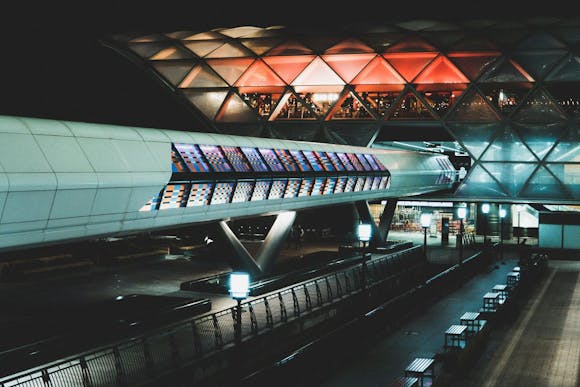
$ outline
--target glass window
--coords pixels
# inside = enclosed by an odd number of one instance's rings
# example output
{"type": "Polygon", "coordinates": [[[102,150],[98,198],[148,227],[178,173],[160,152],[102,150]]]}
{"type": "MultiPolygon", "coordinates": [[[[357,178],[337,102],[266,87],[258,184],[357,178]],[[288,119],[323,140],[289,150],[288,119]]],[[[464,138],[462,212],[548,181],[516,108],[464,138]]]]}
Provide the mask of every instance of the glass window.
{"type": "Polygon", "coordinates": [[[290,153],[290,152],[284,149],[275,149],[274,151],[282,163],[286,171],[291,172],[296,172],[300,170],[294,159],[290,153]]]}
{"type": "Polygon", "coordinates": [[[317,177],[315,179],[311,194],[311,196],[316,196],[323,195],[325,187],[325,184],[326,178],[322,177],[317,177]]]}
{"type": "Polygon", "coordinates": [[[364,181],[364,184],[362,190],[365,191],[371,190],[371,189],[373,182],[374,178],[369,176],[367,176],[364,181]]]}
{"type": "Polygon", "coordinates": [[[356,183],[353,190],[354,192],[358,192],[362,191],[365,183],[366,179],[365,177],[357,177],[356,179],[356,183]]]}
{"type": "Polygon", "coordinates": [[[536,123],[549,123],[567,120],[566,115],[560,111],[557,105],[552,100],[545,91],[541,89],[538,89],[522,103],[521,106],[514,115],[514,120],[527,123],[535,122],[536,123]]]}
{"type": "Polygon", "coordinates": [[[326,152],[318,151],[314,151],[314,154],[317,158],[322,166],[324,171],[334,171],[336,170],[333,165],[326,152]]]}
{"type": "Polygon", "coordinates": [[[249,172],[253,170],[250,165],[246,160],[239,147],[229,146],[220,146],[225,155],[236,172],[249,172]]]}
{"type": "Polygon", "coordinates": [[[307,179],[302,179],[299,192],[297,197],[304,197],[309,196],[314,182],[314,179],[310,178],[305,178],[307,179]]]}
{"type": "Polygon", "coordinates": [[[338,157],[348,172],[349,171],[353,171],[358,170],[351,164],[349,156],[346,155],[346,153],[336,153],[338,157]]]}
{"type": "Polygon", "coordinates": [[[376,171],[380,171],[381,169],[378,164],[376,160],[373,155],[369,154],[363,154],[363,155],[366,159],[368,163],[371,167],[371,170],[376,171]]]}
{"type": "Polygon", "coordinates": [[[211,172],[210,168],[202,154],[199,149],[196,145],[176,143],[175,147],[179,153],[186,164],[190,172],[211,172]]]}
{"type": "Polygon", "coordinates": [[[260,60],[256,60],[250,67],[237,81],[235,85],[239,87],[278,86],[284,86],[285,84],[283,80],[278,77],[274,71],[263,62],[260,60]]]}
{"type": "Polygon", "coordinates": [[[440,84],[463,83],[468,83],[469,79],[464,75],[444,56],[439,56],[430,63],[416,78],[413,82],[417,84],[440,84]]]}
{"type": "Polygon", "coordinates": [[[262,156],[272,172],[284,172],[285,170],[284,166],[282,164],[276,155],[276,153],[271,149],[262,148],[258,148],[259,151],[262,156]]]}
{"type": "Polygon", "coordinates": [[[195,182],[191,184],[191,189],[189,197],[187,204],[187,207],[204,206],[209,204],[210,197],[214,183],[210,182],[195,182]]]}
{"type": "Polygon", "coordinates": [[[228,163],[219,147],[214,145],[199,145],[200,149],[208,161],[209,165],[210,165],[214,172],[231,172],[232,170],[231,166],[228,163]]]}
{"type": "Polygon", "coordinates": [[[356,154],[357,157],[361,164],[362,164],[364,171],[372,171],[374,170],[369,163],[366,158],[364,154],[356,154]]]}
{"type": "Polygon", "coordinates": [[[235,182],[217,182],[211,200],[211,205],[219,204],[223,204],[230,203],[230,199],[234,188],[235,182]]]}
{"type": "Polygon", "coordinates": [[[394,53],[384,54],[384,56],[387,60],[397,71],[400,74],[409,82],[410,82],[426,67],[429,62],[434,59],[437,54],[433,52],[416,52],[394,53]]]}
{"type": "Polygon", "coordinates": [[[266,200],[268,197],[268,192],[270,188],[271,182],[270,180],[259,180],[257,181],[256,181],[254,189],[252,193],[251,200],[251,201],[255,201],[266,200]]]}
{"type": "Polygon", "coordinates": [[[489,84],[483,84],[479,86],[489,102],[505,115],[508,115],[516,109],[532,87],[532,83],[510,84],[500,84],[493,83],[489,84]]]}
{"type": "Polygon", "coordinates": [[[409,92],[401,98],[390,116],[391,119],[426,119],[430,120],[434,118],[426,106],[416,95],[411,92],[409,92]]]}
{"type": "Polygon", "coordinates": [[[377,176],[373,178],[372,187],[371,185],[371,190],[378,190],[380,186],[381,178],[380,176],[377,176]]]}
{"type": "Polygon", "coordinates": [[[580,83],[576,82],[566,82],[564,83],[560,83],[549,85],[548,88],[549,93],[554,97],[560,109],[576,118],[580,118],[580,83]]]}
{"type": "Polygon", "coordinates": [[[209,59],[205,62],[225,80],[232,86],[236,81],[246,70],[254,60],[253,58],[230,58],[226,59],[209,59]]]}
{"type": "Polygon", "coordinates": [[[188,89],[183,91],[184,96],[190,101],[192,105],[200,111],[206,117],[210,120],[213,120],[216,114],[226,97],[228,92],[223,90],[214,91],[200,90],[188,89]]]}
{"type": "Polygon", "coordinates": [[[176,208],[182,207],[182,204],[186,188],[186,184],[168,184],[163,194],[159,208],[161,210],[176,208]]]}
{"type": "Polygon", "coordinates": [[[267,119],[274,112],[278,102],[280,99],[284,90],[282,87],[244,87],[238,89],[243,100],[262,118],[267,119]]]}
{"type": "Polygon", "coordinates": [[[337,154],[333,152],[326,152],[326,154],[334,167],[337,171],[345,171],[346,169],[339,158],[337,154]]]}
{"type": "Polygon", "coordinates": [[[331,115],[331,119],[360,119],[358,120],[367,119],[374,119],[374,118],[365,105],[359,101],[351,91],[347,93],[342,95],[332,110],[331,115]]]}
{"type": "Polygon", "coordinates": [[[302,152],[308,161],[311,166],[313,170],[318,172],[321,171],[325,171],[325,169],[319,159],[318,159],[313,151],[305,150],[302,151],[302,152]]]}
{"type": "Polygon", "coordinates": [[[189,171],[187,167],[183,161],[182,162],[181,158],[176,150],[172,149],[171,151],[172,163],[172,172],[183,173],[183,172],[187,172],[189,171]]]}
{"type": "Polygon", "coordinates": [[[355,176],[349,176],[348,178],[345,186],[343,192],[353,192],[357,181],[357,177],[355,176]]]}
{"type": "Polygon", "coordinates": [[[337,185],[337,178],[333,177],[328,177],[330,178],[326,178],[326,183],[325,181],[324,188],[322,194],[324,195],[333,194],[334,192],[334,190],[337,185]]]}
{"type": "Polygon", "coordinates": [[[297,164],[299,169],[303,172],[308,171],[312,171],[312,168],[303,153],[299,150],[290,150],[290,152],[297,164]]]}
{"type": "Polygon", "coordinates": [[[293,198],[298,196],[298,194],[300,187],[301,181],[300,177],[295,179],[289,179],[284,194],[284,198],[293,198]]]}
{"type": "Polygon", "coordinates": [[[252,168],[256,172],[268,172],[268,167],[262,159],[256,148],[246,147],[241,147],[240,149],[246,157],[252,168]]]}
{"type": "Polygon", "coordinates": [[[245,202],[249,201],[252,191],[254,185],[254,181],[238,181],[232,198],[232,203],[245,202]]]}
{"type": "Polygon", "coordinates": [[[390,188],[390,180],[389,176],[383,176],[382,178],[381,176],[381,181],[379,187],[381,190],[390,188]]]}
{"type": "Polygon", "coordinates": [[[347,176],[339,176],[337,179],[335,187],[333,193],[342,193],[345,189],[345,188],[348,178],[347,176]]]}
{"type": "Polygon", "coordinates": [[[497,58],[500,55],[499,52],[457,52],[449,54],[449,57],[461,70],[465,74],[472,80],[477,79],[482,72],[487,69],[497,58]]]}
{"type": "Polygon", "coordinates": [[[400,94],[400,91],[384,90],[360,90],[357,86],[357,91],[361,98],[370,108],[378,117],[383,117],[389,112],[391,108],[395,103],[400,94]]]}
{"type": "Polygon", "coordinates": [[[481,96],[474,91],[469,94],[466,94],[462,100],[457,103],[455,107],[448,116],[448,120],[457,121],[498,121],[498,116],[494,111],[481,96]]]}
{"type": "Polygon", "coordinates": [[[347,156],[350,162],[354,167],[356,171],[365,171],[365,169],[363,165],[361,163],[356,155],[352,153],[347,153],[347,156]]]}
{"type": "Polygon", "coordinates": [[[281,180],[273,180],[272,183],[268,198],[269,200],[274,199],[278,199],[282,198],[284,193],[287,182],[287,181],[288,180],[285,179],[281,180]]]}
{"type": "Polygon", "coordinates": [[[373,54],[368,54],[357,54],[335,55],[324,55],[323,57],[324,61],[330,65],[336,73],[338,73],[345,82],[350,83],[355,76],[376,56],[373,54]]]}

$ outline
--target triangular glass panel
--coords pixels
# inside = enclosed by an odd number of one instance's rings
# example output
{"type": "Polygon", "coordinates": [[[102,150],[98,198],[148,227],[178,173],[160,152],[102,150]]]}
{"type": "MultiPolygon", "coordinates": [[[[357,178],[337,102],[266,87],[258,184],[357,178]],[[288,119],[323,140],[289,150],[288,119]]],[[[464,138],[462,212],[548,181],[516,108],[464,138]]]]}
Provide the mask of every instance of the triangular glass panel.
{"type": "Polygon", "coordinates": [[[285,84],[282,79],[279,78],[270,67],[268,67],[265,63],[258,59],[249,67],[246,71],[235,83],[236,86],[242,87],[247,86],[247,87],[258,86],[284,86],[285,84]]]}
{"type": "Polygon", "coordinates": [[[580,127],[574,126],[569,128],[569,132],[562,138],[554,148],[552,152],[548,155],[547,160],[551,162],[580,162],[580,127]]]}
{"type": "Polygon", "coordinates": [[[532,124],[523,125],[515,123],[513,123],[512,128],[517,132],[524,142],[540,160],[545,157],[551,150],[559,138],[567,132],[565,125],[560,123],[532,124]]]}
{"type": "Polygon", "coordinates": [[[384,52],[387,48],[391,46],[406,35],[400,32],[395,33],[391,32],[380,32],[378,33],[366,33],[360,36],[361,40],[362,40],[376,51],[380,52],[384,52]]]}
{"type": "Polygon", "coordinates": [[[484,74],[480,77],[479,82],[496,82],[500,83],[511,82],[532,82],[535,80],[513,60],[499,60],[484,74]]]}
{"type": "Polygon", "coordinates": [[[533,86],[531,83],[504,83],[500,84],[496,83],[484,83],[480,85],[480,89],[483,93],[491,105],[497,108],[504,116],[508,116],[510,114],[517,108],[533,86]]]}
{"type": "Polygon", "coordinates": [[[236,81],[241,75],[250,65],[255,59],[249,58],[230,58],[228,59],[209,59],[205,62],[224,79],[229,85],[233,85],[236,81]]]}
{"type": "Polygon", "coordinates": [[[167,47],[167,43],[136,43],[132,44],[129,44],[129,48],[138,55],[143,58],[147,59],[151,57],[164,48],[167,47]]]}
{"type": "Polygon", "coordinates": [[[200,63],[192,69],[179,85],[180,88],[191,88],[214,87],[227,87],[227,83],[222,80],[210,67],[203,63],[200,63]]]}
{"type": "Polygon", "coordinates": [[[287,91],[280,99],[273,113],[270,117],[269,121],[275,120],[279,121],[288,120],[312,120],[317,118],[315,112],[311,110],[301,98],[296,96],[294,93],[287,91]]]}
{"type": "Polygon", "coordinates": [[[580,30],[576,27],[564,27],[559,23],[558,27],[554,27],[550,28],[556,33],[557,33],[558,37],[565,41],[568,45],[573,46],[577,46],[580,42],[580,30]]]}
{"type": "Polygon", "coordinates": [[[181,40],[193,35],[194,35],[194,31],[184,30],[182,31],[176,31],[168,33],[165,33],[166,36],[172,39],[179,40],[181,40]]]}
{"type": "Polygon", "coordinates": [[[384,58],[380,56],[376,56],[358,75],[351,83],[356,85],[383,84],[405,84],[405,80],[400,76],[384,58]]]}
{"type": "Polygon", "coordinates": [[[549,96],[545,90],[538,89],[524,101],[516,112],[513,117],[514,121],[528,123],[533,122],[542,123],[546,123],[566,120],[567,119],[566,115],[562,112],[549,96]]]}
{"type": "Polygon", "coordinates": [[[221,122],[249,122],[256,121],[257,117],[250,107],[235,93],[230,93],[230,94],[223,106],[220,110],[216,116],[215,120],[221,122]]]}
{"type": "Polygon", "coordinates": [[[234,38],[238,38],[243,37],[262,30],[262,28],[253,26],[239,26],[241,27],[236,27],[227,29],[223,29],[219,30],[220,33],[227,36],[234,38]]]}
{"type": "Polygon", "coordinates": [[[561,50],[552,50],[548,51],[521,52],[514,55],[514,59],[519,63],[537,79],[541,79],[552,69],[556,62],[564,56],[565,51],[561,50]]]}
{"type": "Polygon", "coordinates": [[[547,169],[551,171],[556,177],[572,194],[575,199],[580,199],[580,164],[547,164],[547,169]]]}
{"type": "Polygon", "coordinates": [[[248,105],[252,107],[258,116],[267,119],[276,108],[278,102],[283,94],[284,88],[282,87],[253,87],[251,88],[239,88],[239,92],[242,98],[248,105]]]}
{"type": "Polygon", "coordinates": [[[462,197],[467,197],[471,198],[476,197],[504,197],[508,196],[504,190],[490,174],[480,165],[476,164],[468,173],[464,181],[460,184],[455,193],[455,196],[462,197]]]}
{"type": "Polygon", "coordinates": [[[339,119],[362,120],[371,120],[376,118],[368,111],[366,107],[356,96],[353,92],[346,91],[340,98],[335,105],[335,106],[329,114],[329,119],[335,120],[339,119]]]}
{"type": "Polygon", "coordinates": [[[205,116],[212,121],[215,115],[222,104],[227,94],[227,90],[209,91],[201,91],[188,89],[183,91],[184,96],[205,116]]]}
{"type": "Polygon", "coordinates": [[[448,54],[448,56],[469,79],[476,80],[484,71],[488,69],[490,65],[494,63],[497,58],[500,54],[499,52],[456,52],[448,54]]]}
{"type": "Polygon", "coordinates": [[[329,111],[338,101],[342,91],[342,88],[338,89],[331,89],[319,91],[317,89],[316,91],[308,90],[300,91],[296,90],[297,95],[301,98],[308,107],[315,113],[317,117],[322,118],[326,116],[329,111]]]}
{"type": "Polygon", "coordinates": [[[280,39],[276,38],[264,38],[262,39],[244,39],[240,40],[240,43],[257,55],[262,55],[280,42],[280,39]]]}
{"type": "Polygon", "coordinates": [[[292,83],[292,85],[310,86],[319,85],[344,85],[345,83],[320,57],[316,57],[295,79],[292,83]]]}
{"type": "Polygon", "coordinates": [[[224,37],[224,36],[217,32],[213,31],[207,31],[209,32],[204,32],[193,34],[191,34],[188,36],[180,38],[183,40],[188,40],[192,41],[197,40],[214,40],[219,39],[223,41],[224,37]]]}
{"type": "Polygon", "coordinates": [[[307,65],[312,62],[315,57],[314,55],[303,55],[301,56],[267,56],[262,58],[286,83],[290,84],[307,65]]]}
{"type": "Polygon", "coordinates": [[[244,36],[244,38],[255,38],[274,37],[278,37],[282,35],[285,28],[284,26],[278,26],[271,26],[264,28],[260,28],[260,30],[256,30],[256,31],[244,36]]]}
{"type": "Polygon", "coordinates": [[[562,61],[550,74],[546,79],[548,81],[580,81],[580,56],[574,55],[570,55],[562,61]]]}
{"type": "Polygon", "coordinates": [[[152,35],[141,36],[135,37],[131,39],[130,38],[130,42],[135,43],[140,43],[155,42],[166,41],[167,39],[164,35],[158,34],[150,34],[152,35]]]}
{"type": "Polygon", "coordinates": [[[302,44],[302,43],[292,40],[293,41],[288,41],[270,50],[267,54],[268,56],[289,55],[309,55],[313,54],[313,51],[302,44]]]}
{"type": "Polygon", "coordinates": [[[466,84],[440,84],[432,85],[427,84],[423,85],[418,85],[416,89],[417,91],[435,112],[442,118],[461,95],[466,87],[466,84]]]}
{"type": "Polygon", "coordinates": [[[467,83],[470,81],[445,57],[441,55],[435,59],[417,76],[413,82],[417,84],[430,84],[439,83],[443,84],[456,83],[467,83]]]}
{"type": "Polygon", "coordinates": [[[492,142],[480,159],[484,161],[505,161],[532,162],[537,160],[529,149],[524,144],[520,138],[508,127],[504,127],[502,131],[499,131],[495,138],[492,141],[492,142]]]}
{"type": "Polygon", "coordinates": [[[184,41],[184,45],[191,51],[200,57],[203,57],[210,53],[224,44],[224,41],[220,40],[196,40],[192,41],[184,41]]]}
{"type": "Polygon", "coordinates": [[[447,115],[447,120],[452,121],[497,121],[499,118],[492,108],[474,89],[465,94],[463,98],[455,104],[455,108],[447,115]]]}
{"type": "Polygon", "coordinates": [[[189,59],[195,56],[189,51],[177,46],[170,46],[164,48],[149,58],[156,61],[161,60],[172,60],[189,59]]]}
{"type": "Polygon", "coordinates": [[[464,123],[460,124],[454,123],[448,125],[449,130],[454,138],[462,145],[471,156],[473,158],[477,160],[489,145],[493,136],[500,127],[498,124],[494,123],[478,124],[464,123]]]}
{"type": "Polygon", "coordinates": [[[490,162],[482,164],[487,171],[500,182],[500,183],[509,194],[509,195],[513,197],[517,196],[518,192],[528,179],[537,166],[537,164],[531,163],[488,163],[490,162]]]}
{"type": "Polygon", "coordinates": [[[356,90],[361,99],[377,117],[385,117],[397,100],[403,87],[396,90],[393,90],[383,86],[384,90],[379,87],[371,88],[363,88],[357,87],[356,90]]]}
{"type": "Polygon", "coordinates": [[[161,61],[159,62],[153,62],[152,65],[161,75],[164,78],[173,85],[176,86],[180,83],[185,76],[193,67],[194,63],[189,63],[181,61],[161,61]]]}
{"type": "Polygon", "coordinates": [[[207,58],[222,58],[245,57],[250,57],[254,55],[242,45],[237,42],[231,42],[223,45],[205,56],[207,58]]]}
{"type": "Polygon", "coordinates": [[[532,51],[544,49],[558,49],[565,48],[565,45],[553,36],[549,34],[544,32],[539,32],[541,33],[536,33],[523,40],[517,47],[517,51],[532,51]]]}
{"type": "Polygon", "coordinates": [[[413,119],[432,120],[436,118],[425,105],[416,95],[409,91],[399,100],[396,106],[389,117],[389,119],[413,119]]]}
{"type": "Polygon", "coordinates": [[[425,31],[420,34],[429,40],[429,41],[434,43],[435,46],[441,49],[445,49],[458,41],[463,38],[463,34],[459,31],[441,32],[437,32],[425,31]]]}
{"type": "Polygon", "coordinates": [[[374,51],[373,49],[357,39],[349,38],[327,49],[327,50],[323,53],[327,55],[334,54],[362,53],[373,53],[374,51]]]}
{"type": "Polygon", "coordinates": [[[570,198],[565,189],[559,181],[544,167],[540,166],[527,183],[520,193],[519,197],[522,197],[552,199],[566,199],[570,198]]]}
{"type": "Polygon", "coordinates": [[[336,122],[332,122],[327,124],[324,129],[329,142],[347,145],[366,147],[376,136],[379,129],[373,124],[369,124],[359,123],[355,125],[350,125],[346,124],[342,125],[336,122]]]}
{"type": "Polygon", "coordinates": [[[529,32],[525,29],[512,28],[504,30],[498,29],[496,30],[494,25],[494,28],[489,30],[487,33],[492,41],[497,42],[499,46],[506,50],[513,50],[514,46],[520,42],[529,32]]]}
{"type": "Polygon", "coordinates": [[[437,25],[437,21],[433,20],[410,20],[412,21],[408,21],[397,23],[396,25],[401,28],[412,31],[418,31],[426,29],[435,25],[437,25]]]}
{"type": "Polygon", "coordinates": [[[410,83],[426,66],[438,54],[429,52],[423,52],[421,53],[399,53],[385,54],[384,56],[388,61],[396,70],[400,74],[410,83]]]}
{"type": "Polygon", "coordinates": [[[576,118],[580,118],[580,100],[578,90],[580,90],[580,82],[559,82],[557,83],[553,83],[547,86],[548,91],[555,100],[562,111],[576,118]]]}
{"type": "Polygon", "coordinates": [[[424,40],[418,37],[408,37],[391,46],[384,51],[389,53],[410,52],[433,52],[437,51],[435,47],[428,43],[424,40]]]}
{"type": "Polygon", "coordinates": [[[328,63],[332,68],[345,82],[350,83],[355,76],[377,55],[373,54],[346,54],[344,55],[325,55],[322,57],[326,63],[328,63]]]}

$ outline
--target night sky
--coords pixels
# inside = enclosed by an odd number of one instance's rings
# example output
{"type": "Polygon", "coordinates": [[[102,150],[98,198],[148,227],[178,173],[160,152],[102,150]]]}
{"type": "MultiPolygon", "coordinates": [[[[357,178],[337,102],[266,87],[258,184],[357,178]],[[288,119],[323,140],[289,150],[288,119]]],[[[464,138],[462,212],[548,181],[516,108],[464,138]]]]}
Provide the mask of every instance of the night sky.
{"type": "Polygon", "coordinates": [[[301,28],[332,28],[355,22],[375,24],[387,21],[401,21],[417,19],[433,19],[450,21],[474,18],[519,18],[525,16],[562,16],[571,11],[551,1],[551,9],[535,9],[530,7],[520,10],[506,7],[506,1],[416,1],[402,0],[397,6],[394,0],[356,2],[346,7],[341,3],[299,0],[269,1],[210,1],[202,6],[203,1],[160,1],[155,2],[126,0],[110,1],[80,1],[73,2],[34,2],[20,1],[8,11],[2,10],[0,70],[0,114],[27,116],[176,129],[196,130],[199,125],[185,108],[177,104],[168,91],[162,88],[145,73],[110,49],[102,46],[98,39],[113,34],[131,32],[167,32],[179,30],[203,31],[219,27],[284,25],[301,28]]]}

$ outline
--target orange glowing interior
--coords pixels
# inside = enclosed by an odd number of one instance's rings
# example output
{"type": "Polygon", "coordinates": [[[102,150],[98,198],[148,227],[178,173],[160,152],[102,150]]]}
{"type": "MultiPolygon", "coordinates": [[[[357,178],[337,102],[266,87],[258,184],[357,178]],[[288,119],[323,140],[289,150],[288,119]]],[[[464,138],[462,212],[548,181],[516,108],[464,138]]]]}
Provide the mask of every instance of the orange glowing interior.
{"type": "Polygon", "coordinates": [[[415,52],[413,53],[394,53],[384,54],[384,56],[387,60],[397,71],[400,74],[410,83],[427,65],[438,54],[433,52],[415,52]]]}
{"type": "Polygon", "coordinates": [[[325,62],[329,64],[332,68],[345,82],[349,83],[377,54],[345,54],[343,55],[324,55],[323,58],[325,62]]]}

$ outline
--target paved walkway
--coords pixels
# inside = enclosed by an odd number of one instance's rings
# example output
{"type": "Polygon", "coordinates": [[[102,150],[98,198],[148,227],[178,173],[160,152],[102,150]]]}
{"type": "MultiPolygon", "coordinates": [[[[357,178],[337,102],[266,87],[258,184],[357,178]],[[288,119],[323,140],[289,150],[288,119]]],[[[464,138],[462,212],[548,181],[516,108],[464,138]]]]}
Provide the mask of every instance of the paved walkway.
{"type": "Polygon", "coordinates": [[[465,312],[477,312],[482,305],[482,298],[485,293],[491,290],[494,284],[506,284],[506,275],[517,263],[517,258],[511,254],[506,256],[506,263],[486,273],[479,274],[465,284],[461,288],[445,297],[428,308],[420,315],[384,337],[376,339],[373,345],[364,353],[360,353],[354,358],[350,358],[335,371],[331,377],[321,385],[330,387],[349,386],[385,386],[398,377],[403,376],[404,368],[416,357],[432,357],[438,352],[442,352],[444,341],[444,332],[450,325],[459,323],[459,317],[465,312]]]}
{"type": "Polygon", "coordinates": [[[580,261],[549,261],[549,272],[537,286],[514,323],[504,329],[492,332],[486,350],[475,365],[471,374],[456,383],[453,387],[478,386],[494,387],[499,386],[511,386],[571,387],[580,386],[580,261]]]}

